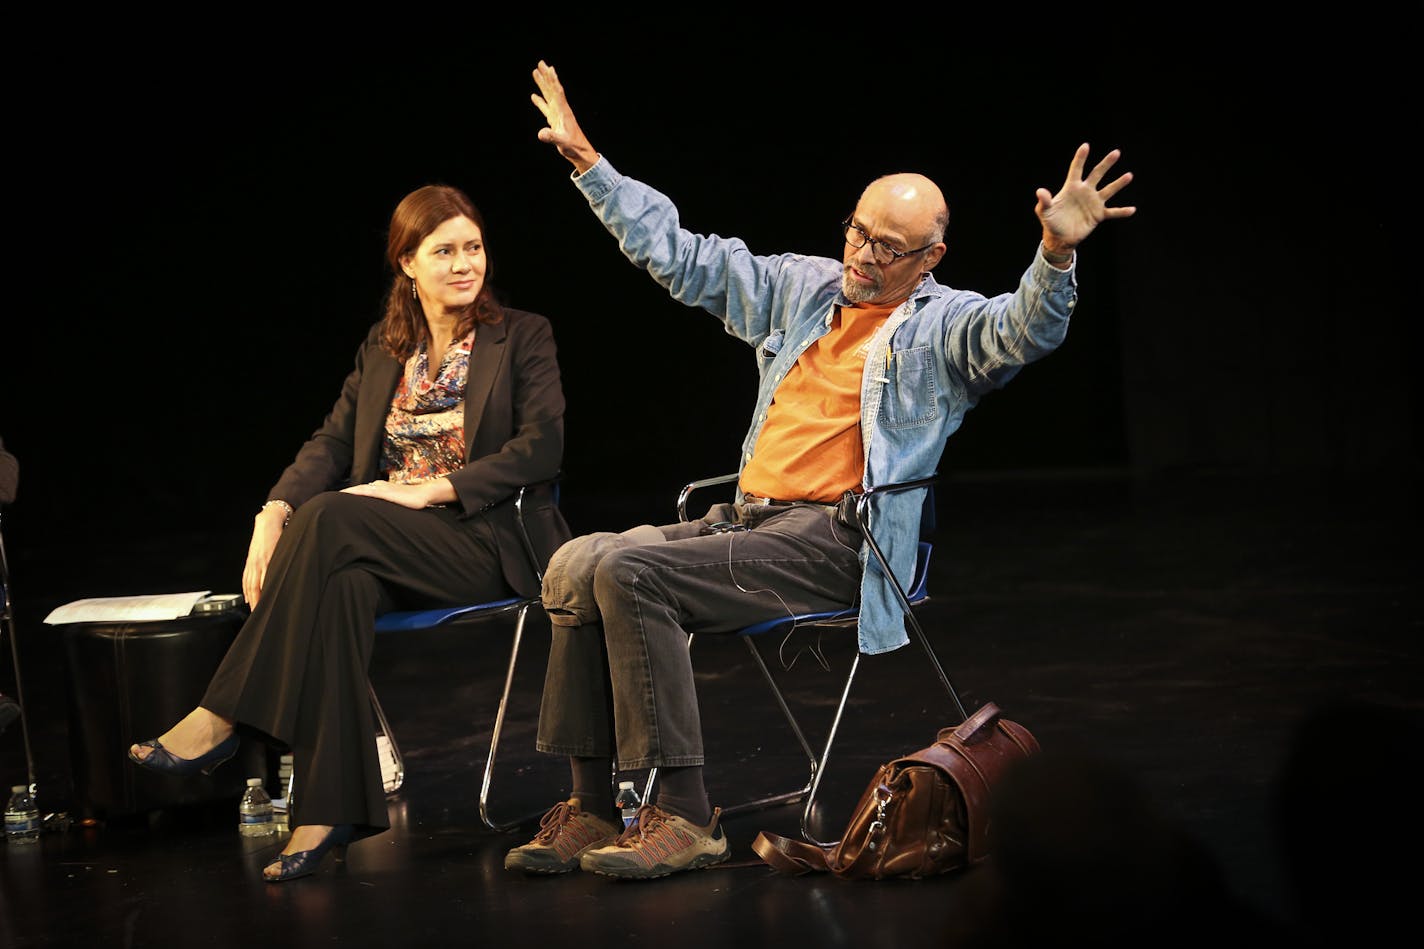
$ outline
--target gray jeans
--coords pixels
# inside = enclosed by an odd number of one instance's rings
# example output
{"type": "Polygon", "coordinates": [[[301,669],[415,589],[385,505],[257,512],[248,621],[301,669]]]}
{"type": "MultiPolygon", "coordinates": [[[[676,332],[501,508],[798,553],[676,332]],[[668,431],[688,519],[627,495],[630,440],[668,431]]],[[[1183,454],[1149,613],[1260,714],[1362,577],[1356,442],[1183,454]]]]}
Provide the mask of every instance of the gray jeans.
{"type": "Polygon", "coordinates": [[[774,503],[766,506],[717,504],[701,520],[656,527],[644,525],[622,533],[601,532],[573,538],[555,553],[544,576],[543,603],[552,625],[552,638],[536,741],[539,751],[567,756],[616,758],[619,769],[700,765],[705,763],[700,718],[687,635],[728,633],[786,614],[832,610],[850,606],[860,583],[860,532],[825,505],[774,503]],[[718,533],[713,524],[735,524],[734,530],[718,533]]]}

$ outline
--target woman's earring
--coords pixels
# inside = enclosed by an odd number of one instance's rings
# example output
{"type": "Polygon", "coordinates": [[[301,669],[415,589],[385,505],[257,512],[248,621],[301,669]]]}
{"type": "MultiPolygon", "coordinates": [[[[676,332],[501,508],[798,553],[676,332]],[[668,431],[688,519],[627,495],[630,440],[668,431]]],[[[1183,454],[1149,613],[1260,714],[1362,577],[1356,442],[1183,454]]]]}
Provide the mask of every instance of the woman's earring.
{"type": "Polygon", "coordinates": [[[418,300],[418,295],[415,281],[412,278],[412,297],[418,300]]]}

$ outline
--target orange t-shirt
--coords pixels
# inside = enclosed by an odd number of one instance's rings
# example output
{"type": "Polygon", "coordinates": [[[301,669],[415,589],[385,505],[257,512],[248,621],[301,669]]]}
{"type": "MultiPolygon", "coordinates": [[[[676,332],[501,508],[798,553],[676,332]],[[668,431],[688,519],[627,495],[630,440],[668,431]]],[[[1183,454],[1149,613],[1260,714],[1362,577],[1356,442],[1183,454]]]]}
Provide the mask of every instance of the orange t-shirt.
{"type": "Polygon", "coordinates": [[[802,353],[776,390],[766,418],[740,480],[741,491],[755,496],[784,500],[804,500],[832,503],[861,485],[864,467],[864,450],[860,430],[860,394],[863,370],[871,338],[895,307],[837,307],[830,330],[802,353]]]}

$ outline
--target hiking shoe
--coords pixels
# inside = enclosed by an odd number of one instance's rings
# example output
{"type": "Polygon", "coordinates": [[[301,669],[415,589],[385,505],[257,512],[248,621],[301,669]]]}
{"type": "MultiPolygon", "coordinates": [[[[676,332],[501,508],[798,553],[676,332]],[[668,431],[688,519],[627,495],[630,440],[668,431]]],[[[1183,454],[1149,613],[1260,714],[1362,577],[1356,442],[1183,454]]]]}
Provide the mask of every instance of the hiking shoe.
{"type": "Polygon", "coordinates": [[[646,879],[666,876],[674,872],[708,866],[722,862],[730,856],[729,844],[719,825],[720,808],[714,809],[710,823],[702,828],[682,817],[673,815],[651,804],[644,804],[639,809],[633,821],[615,842],[586,850],[579,861],[583,870],[623,879],[646,879]]]}
{"type": "Polygon", "coordinates": [[[539,831],[530,843],[511,849],[506,856],[504,864],[505,869],[519,869],[531,873],[558,874],[578,869],[580,857],[585,851],[614,842],[619,834],[619,829],[613,822],[583,811],[577,797],[553,806],[542,818],[539,831]]]}

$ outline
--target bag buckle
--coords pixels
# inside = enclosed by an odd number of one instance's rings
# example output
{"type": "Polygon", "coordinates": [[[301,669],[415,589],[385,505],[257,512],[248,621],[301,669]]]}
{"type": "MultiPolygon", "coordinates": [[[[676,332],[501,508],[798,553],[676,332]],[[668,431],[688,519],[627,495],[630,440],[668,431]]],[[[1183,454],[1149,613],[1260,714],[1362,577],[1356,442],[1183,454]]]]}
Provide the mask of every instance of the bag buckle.
{"type": "Polygon", "coordinates": [[[875,818],[869,826],[867,833],[867,850],[873,852],[877,849],[879,842],[885,831],[884,817],[886,808],[894,793],[882,786],[877,789],[877,806],[875,818]]]}

